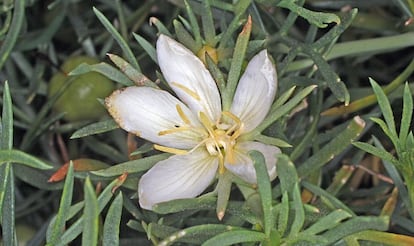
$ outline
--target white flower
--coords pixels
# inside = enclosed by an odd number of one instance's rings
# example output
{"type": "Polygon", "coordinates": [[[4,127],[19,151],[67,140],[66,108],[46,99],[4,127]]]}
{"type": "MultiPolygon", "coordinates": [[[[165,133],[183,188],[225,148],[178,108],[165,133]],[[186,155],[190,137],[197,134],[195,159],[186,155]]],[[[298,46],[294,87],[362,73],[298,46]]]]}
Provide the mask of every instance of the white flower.
{"type": "Polygon", "coordinates": [[[180,100],[165,91],[148,87],[129,87],[116,91],[106,99],[106,105],[111,115],[122,128],[154,143],[154,147],[158,150],[175,154],[167,159],[159,162],[143,175],[139,183],[139,202],[142,208],[152,209],[155,204],[176,199],[197,197],[210,185],[218,172],[229,171],[251,184],[257,183],[253,163],[248,154],[252,150],[258,150],[264,155],[270,178],[276,178],[276,155],[281,151],[276,147],[253,141],[240,141],[240,137],[254,129],[261,123],[267,114],[275,97],[277,82],[276,71],[265,49],[252,58],[238,84],[230,111],[222,111],[220,94],[213,78],[202,62],[191,51],[167,36],[161,35],[158,40],[156,49],[159,66],[166,80],[180,100]]]}

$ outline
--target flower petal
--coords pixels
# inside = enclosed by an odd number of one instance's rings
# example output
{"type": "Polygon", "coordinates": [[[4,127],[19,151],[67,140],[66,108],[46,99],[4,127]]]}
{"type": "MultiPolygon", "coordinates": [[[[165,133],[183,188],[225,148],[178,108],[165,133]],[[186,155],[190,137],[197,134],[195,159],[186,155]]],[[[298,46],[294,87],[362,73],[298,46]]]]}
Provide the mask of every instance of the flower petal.
{"type": "Polygon", "coordinates": [[[198,144],[201,140],[201,133],[195,129],[200,129],[200,124],[195,116],[184,104],[167,92],[149,87],[129,87],[116,91],[105,100],[105,102],[109,112],[118,124],[124,129],[152,142],[169,147],[190,149],[198,144]],[[186,118],[185,120],[181,117],[177,109],[178,104],[186,118]],[[173,129],[171,133],[167,134],[160,134],[160,132],[173,129]],[[177,131],[181,128],[190,128],[184,131],[177,131]],[[193,127],[188,127],[189,122],[193,127]]]}
{"type": "Polygon", "coordinates": [[[253,162],[247,153],[252,150],[256,150],[262,153],[264,156],[270,179],[271,180],[275,179],[277,174],[276,171],[277,154],[281,153],[280,149],[274,146],[264,144],[259,142],[254,142],[249,141],[245,142],[241,142],[235,146],[235,163],[225,163],[225,166],[229,171],[238,176],[247,182],[253,184],[257,183],[256,174],[253,162]]]}
{"type": "Polygon", "coordinates": [[[175,155],[165,160],[158,163],[142,176],[139,182],[138,190],[140,207],[151,210],[155,204],[177,199],[190,198],[194,198],[203,192],[210,184],[214,178],[218,167],[218,159],[211,156],[204,150],[197,150],[187,155],[175,155]]]}
{"type": "Polygon", "coordinates": [[[230,111],[240,119],[244,124],[244,132],[248,132],[254,129],[263,121],[269,110],[275,97],[277,86],[277,77],[274,65],[269,58],[266,50],[265,49],[252,58],[240,80],[234,96],[233,103],[230,111]]]}
{"type": "Polygon", "coordinates": [[[196,57],[192,52],[182,45],[174,40],[164,35],[159,36],[156,49],[158,62],[161,70],[165,78],[178,97],[197,115],[201,111],[206,114],[211,122],[214,122],[220,118],[221,114],[221,99],[216,84],[211,75],[199,58],[196,57]]]}

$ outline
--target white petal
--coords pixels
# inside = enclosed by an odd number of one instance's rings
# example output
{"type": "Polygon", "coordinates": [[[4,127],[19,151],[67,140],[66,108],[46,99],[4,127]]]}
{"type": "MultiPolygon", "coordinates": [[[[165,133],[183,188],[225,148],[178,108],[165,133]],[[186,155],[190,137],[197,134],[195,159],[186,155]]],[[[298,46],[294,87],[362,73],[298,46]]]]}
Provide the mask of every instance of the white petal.
{"type": "Polygon", "coordinates": [[[239,117],[244,124],[244,132],[249,132],[258,126],[263,120],[267,114],[274,100],[277,88],[277,77],[274,65],[269,58],[266,50],[265,49],[252,58],[240,80],[234,96],[233,103],[230,111],[234,114],[239,117]]]}
{"type": "Polygon", "coordinates": [[[149,87],[128,87],[115,92],[107,98],[105,102],[109,112],[118,124],[124,129],[152,142],[169,147],[189,149],[198,144],[201,140],[200,132],[194,131],[195,127],[200,127],[200,124],[194,115],[184,104],[167,92],[149,87]],[[193,126],[191,130],[181,131],[177,131],[169,134],[159,135],[160,132],[171,129],[175,129],[179,126],[186,126],[186,124],[177,111],[176,105],[179,105],[186,116],[193,126]]]}
{"type": "Polygon", "coordinates": [[[253,184],[257,183],[256,174],[253,162],[247,153],[252,150],[256,150],[262,153],[264,156],[270,179],[271,180],[275,179],[277,174],[276,171],[276,165],[277,159],[276,155],[280,153],[280,149],[274,146],[268,145],[258,142],[252,142],[249,141],[245,142],[241,142],[235,146],[235,163],[225,163],[225,166],[229,171],[238,176],[247,182],[253,184]]]}
{"type": "Polygon", "coordinates": [[[221,115],[221,99],[216,84],[211,75],[199,58],[196,57],[192,52],[182,45],[174,40],[164,35],[160,35],[157,42],[157,57],[160,68],[165,78],[178,97],[197,115],[201,110],[209,117],[210,121],[215,122],[221,115]],[[184,88],[187,88],[187,92],[184,88]]]}
{"type": "Polygon", "coordinates": [[[152,209],[153,205],[159,203],[177,199],[190,198],[194,198],[200,194],[210,185],[216,174],[218,166],[218,159],[211,156],[204,150],[199,150],[186,155],[175,155],[165,160],[158,163],[141,177],[138,188],[139,196],[139,202],[141,207],[147,209],[152,209]]]}

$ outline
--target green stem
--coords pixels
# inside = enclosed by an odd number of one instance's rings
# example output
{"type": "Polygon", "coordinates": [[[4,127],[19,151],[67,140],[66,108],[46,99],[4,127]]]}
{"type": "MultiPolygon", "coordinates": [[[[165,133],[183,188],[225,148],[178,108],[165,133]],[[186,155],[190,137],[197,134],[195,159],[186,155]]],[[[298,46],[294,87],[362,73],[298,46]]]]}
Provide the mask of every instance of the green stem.
{"type": "MultiPolygon", "coordinates": [[[[331,115],[329,116],[347,114],[352,113],[364,108],[371,106],[377,102],[377,98],[375,94],[372,94],[367,96],[360,99],[354,101],[347,106],[343,105],[338,107],[331,108],[322,112],[322,115],[331,115]]],[[[414,71],[414,58],[400,75],[393,80],[393,81],[383,88],[385,94],[387,95],[395,90],[408,79],[408,78],[414,71]]]]}

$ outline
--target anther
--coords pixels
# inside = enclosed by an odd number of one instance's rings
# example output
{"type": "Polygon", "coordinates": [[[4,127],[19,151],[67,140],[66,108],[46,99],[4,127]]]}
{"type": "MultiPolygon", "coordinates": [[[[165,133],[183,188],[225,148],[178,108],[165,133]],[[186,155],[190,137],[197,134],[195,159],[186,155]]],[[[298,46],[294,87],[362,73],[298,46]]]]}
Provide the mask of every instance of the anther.
{"type": "Polygon", "coordinates": [[[192,97],[198,101],[200,101],[201,100],[199,95],[194,91],[183,85],[175,82],[172,82],[171,85],[174,86],[178,87],[179,88],[192,97]]]}
{"type": "Polygon", "coordinates": [[[153,145],[154,149],[164,152],[178,155],[184,155],[188,153],[188,151],[174,148],[164,146],[155,144],[153,145]]]}
{"type": "Polygon", "coordinates": [[[186,116],[184,112],[179,104],[177,104],[176,107],[177,112],[185,124],[190,125],[191,123],[187,116],[186,116]]]}

